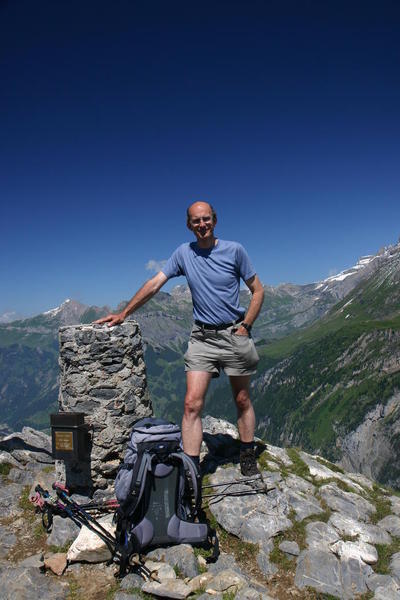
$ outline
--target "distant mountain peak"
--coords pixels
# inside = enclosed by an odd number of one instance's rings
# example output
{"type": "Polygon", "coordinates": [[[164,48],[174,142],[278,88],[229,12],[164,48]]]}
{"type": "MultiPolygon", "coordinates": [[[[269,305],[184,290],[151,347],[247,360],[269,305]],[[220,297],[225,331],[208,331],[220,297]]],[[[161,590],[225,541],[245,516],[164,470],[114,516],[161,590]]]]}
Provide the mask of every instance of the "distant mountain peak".
{"type": "Polygon", "coordinates": [[[68,298],[66,299],[65,299],[63,303],[59,306],[44,312],[42,314],[50,316],[55,316],[63,310],[66,306],[68,304],[75,301],[70,301],[72,300],[68,298]]]}
{"type": "Polygon", "coordinates": [[[329,291],[338,284],[340,284],[346,280],[346,284],[350,284],[353,287],[360,280],[369,275],[380,267],[384,261],[392,259],[396,254],[400,254],[400,241],[399,243],[383,247],[375,255],[365,255],[360,258],[354,266],[344,270],[337,274],[330,276],[315,284],[315,290],[321,290],[321,292],[329,291]]]}
{"type": "Polygon", "coordinates": [[[45,318],[55,319],[59,320],[61,324],[70,324],[75,322],[79,322],[79,319],[88,308],[87,306],[73,299],[67,298],[59,306],[44,312],[42,314],[45,318]]]}

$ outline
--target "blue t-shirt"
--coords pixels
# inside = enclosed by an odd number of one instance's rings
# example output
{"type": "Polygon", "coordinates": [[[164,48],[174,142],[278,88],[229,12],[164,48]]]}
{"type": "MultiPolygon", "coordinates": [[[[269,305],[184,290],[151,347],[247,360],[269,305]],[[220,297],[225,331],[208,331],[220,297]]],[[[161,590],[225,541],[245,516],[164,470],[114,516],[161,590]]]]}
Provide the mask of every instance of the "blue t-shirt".
{"type": "Polygon", "coordinates": [[[194,319],[210,324],[220,324],[235,321],[246,312],[239,304],[240,278],[245,281],[253,277],[256,273],[244,248],[237,242],[218,240],[217,244],[209,249],[200,249],[196,242],[186,243],[179,246],[168,260],[162,270],[168,279],[182,275],[186,277],[192,295],[194,319]]]}

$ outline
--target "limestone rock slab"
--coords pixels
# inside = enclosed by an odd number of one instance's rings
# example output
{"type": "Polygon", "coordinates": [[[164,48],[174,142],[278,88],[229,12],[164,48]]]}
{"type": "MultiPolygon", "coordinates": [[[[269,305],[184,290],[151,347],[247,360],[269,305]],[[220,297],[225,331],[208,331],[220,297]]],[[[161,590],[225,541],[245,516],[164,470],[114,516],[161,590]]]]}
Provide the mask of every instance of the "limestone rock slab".
{"type": "Polygon", "coordinates": [[[331,552],[319,549],[303,550],[298,558],[295,579],[295,584],[298,588],[302,589],[309,586],[320,592],[335,596],[342,597],[342,588],[340,562],[331,552]]]}
{"type": "Polygon", "coordinates": [[[53,523],[52,530],[50,534],[47,539],[47,544],[60,547],[65,545],[68,542],[75,540],[78,535],[80,531],[80,527],[76,524],[70,519],[61,517],[56,514],[53,518],[53,523]]]}
{"type": "Polygon", "coordinates": [[[286,554],[292,557],[294,556],[298,556],[300,553],[300,549],[297,543],[293,541],[291,541],[285,540],[279,544],[279,549],[286,554]]]}
{"type": "Polygon", "coordinates": [[[265,590],[265,593],[251,587],[245,587],[238,591],[235,597],[235,600],[274,600],[272,597],[268,595],[265,590]]]}
{"type": "Polygon", "coordinates": [[[390,565],[390,571],[394,578],[400,583],[400,552],[396,553],[391,556],[390,565]]]}
{"type": "Polygon", "coordinates": [[[391,544],[391,538],[389,534],[381,528],[375,525],[360,522],[350,517],[335,512],[330,518],[328,522],[332,526],[342,535],[353,536],[359,536],[359,539],[365,542],[373,544],[391,544]]]}
{"type": "Polygon", "coordinates": [[[366,583],[368,578],[373,571],[370,566],[355,558],[351,558],[340,561],[340,568],[342,585],[343,589],[342,593],[342,597],[351,599],[361,595],[367,592],[368,588],[366,583]]]}
{"type": "Polygon", "coordinates": [[[367,564],[375,564],[378,560],[378,554],[375,547],[372,545],[361,541],[359,542],[343,541],[341,540],[329,545],[332,552],[342,559],[348,560],[351,558],[361,561],[367,564]]]}
{"type": "Polygon", "coordinates": [[[329,545],[333,544],[339,540],[339,535],[336,529],[335,529],[330,525],[324,522],[317,522],[308,523],[306,526],[306,543],[309,549],[314,549],[316,550],[320,548],[326,551],[329,545]]]}
{"type": "Polygon", "coordinates": [[[344,491],[335,484],[329,484],[321,487],[320,490],[320,495],[326,503],[332,510],[337,511],[344,515],[347,515],[354,519],[364,521],[368,521],[371,514],[377,511],[376,510],[375,506],[359,495],[351,492],[344,491]]]}
{"type": "Polygon", "coordinates": [[[388,515],[378,522],[377,525],[387,531],[391,535],[396,537],[400,537],[400,517],[396,515],[388,515]]]}
{"type": "MultiPolygon", "coordinates": [[[[103,540],[96,534],[85,526],[82,526],[78,536],[69,549],[67,555],[67,560],[72,562],[83,561],[94,563],[108,561],[111,557],[111,552],[103,540]]],[[[114,535],[116,526],[112,523],[112,515],[107,515],[106,517],[99,519],[102,527],[114,535]]]]}
{"type": "Polygon", "coordinates": [[[373,596],[373,600],[400,600],[400,587],[396,582],[392,581],[392,582],[385,584],[387,585],[377,587],[373,596]]]}
{"type": "Polygon", "coordinates": [[[0,566],[0,580],[1,600],[66,600],[69,594],[69,588],[68,584],[43,574],[35,567],[28,568],[24,567],[0,566]]]}
{"type": "Polygon", "coordinates": [[[8,554],[12,547],[17,543],[17,539],[14,533],[10,529],[9,527],[0,524],[0,559],[5,558],[8,554]]]}
{"type": "Polygon", "coordinates": [[[139,574],[135,573],[129,573],[121,580],[120,589],[123,590],[128,590],[134,588],[136,588],[141,589],[144,584],[144,580],[139,574]]]}
{"type": "Polygon", "coordinates": [[[222,571],[221,571],[213,577],[212,581],[208,585],[206,592],[210,594],[210,590],[220,592],[232,591],[236,592],[247,584],[247,582],[245,578],[231,569],[227,569],[222,571]]]}
{"type": "Polygon", "coordinates": [[[192,578],[198,575],[199,573],[198,563],[194,554],[193,548],[187,544],[182,544],[166,548],[158,548],[148,553],[146,558],[161,561],[168,563],[172,567],[177,567],[184,577],[188,577],[192,578]]]}
{"type": "Polygon", "coordinates": [[[180,579],[175,580],[170,580],[162,583],[152,582],[146,582],[142,588],[142,592],[152,594],[156,596],[169,598],[173,598],[179,600],[184,600],[191,592],[191,588],[180,579]]]}

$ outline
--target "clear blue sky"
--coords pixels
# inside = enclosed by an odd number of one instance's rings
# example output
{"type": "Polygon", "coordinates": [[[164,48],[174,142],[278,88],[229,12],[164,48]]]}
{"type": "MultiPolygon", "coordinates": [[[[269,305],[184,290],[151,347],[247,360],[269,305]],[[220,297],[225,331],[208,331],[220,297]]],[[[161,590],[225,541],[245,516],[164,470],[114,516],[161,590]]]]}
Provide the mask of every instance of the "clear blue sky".
{"type": "Polygon", "coordinates": [[[27,315],[49,309],[69,297],[90,304],[115,304],[129,297],[152,272],[145,269],[149,260],[165,260],[179,243],[192,239],[185,225],[186,205],[199,198],[213,203],[219,216],[218,236],[243,242],[264,284],[308,283],[353,265],[360,255],[377,251],[381,246],[397,242],[400,232],[400,34],[400,3],[396,1],[309,0],[168,2],[164,1],[6,1],[0,2],[0,183],[1,205],[0,266],[0,313],[11,309],[27,315]]]}

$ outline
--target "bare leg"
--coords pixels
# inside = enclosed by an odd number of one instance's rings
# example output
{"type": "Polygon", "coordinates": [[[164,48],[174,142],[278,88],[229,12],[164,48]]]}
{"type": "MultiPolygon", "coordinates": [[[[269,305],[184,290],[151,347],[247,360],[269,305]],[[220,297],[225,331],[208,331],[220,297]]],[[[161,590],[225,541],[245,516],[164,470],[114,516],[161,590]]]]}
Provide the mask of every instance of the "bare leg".
{"type": "Polygon", "coordinates": [[[202,431],[201,414],[203,408],[205,395],[212,376],[210,373],[199,371],[190,371],[186,372],[187,388],[185,399],[184,412],[182,422],[182,435],[184,452],[192,456],[199,456],[203,435],[202,431]]]}
{"type": "Polygon", "coordinates": [[[250,399],[249,390],[250,376],[245,375],[243,376],[230,376],[230,380],[233,396],[237,407],[238,425],[239,435],[242,442],[250,442],[254,440],[255,422],[255,413],[250,399]]]}

